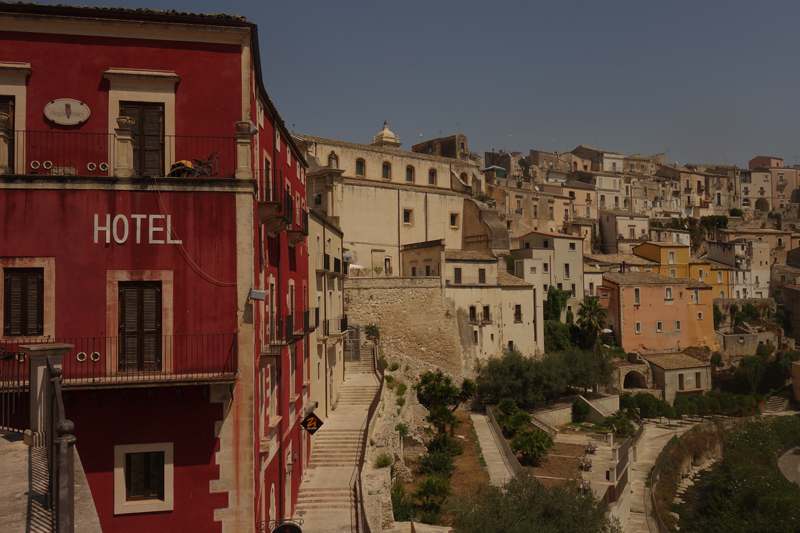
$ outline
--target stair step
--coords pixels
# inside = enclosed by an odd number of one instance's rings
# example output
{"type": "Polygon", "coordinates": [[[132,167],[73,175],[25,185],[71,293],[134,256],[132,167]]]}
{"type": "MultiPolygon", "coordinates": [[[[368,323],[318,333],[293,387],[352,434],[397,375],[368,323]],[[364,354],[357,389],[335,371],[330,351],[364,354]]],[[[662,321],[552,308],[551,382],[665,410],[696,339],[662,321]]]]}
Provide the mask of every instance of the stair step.
{"type": "Polygon", "coordinates": [[[310,504],[306,504],[302,506],[297,506],[296,510],[299,511],[308,510],[315,509],[313,510],[322,509],[352,509],[352,504],[341,502],[343,503],[326,503],[310,504]]]}

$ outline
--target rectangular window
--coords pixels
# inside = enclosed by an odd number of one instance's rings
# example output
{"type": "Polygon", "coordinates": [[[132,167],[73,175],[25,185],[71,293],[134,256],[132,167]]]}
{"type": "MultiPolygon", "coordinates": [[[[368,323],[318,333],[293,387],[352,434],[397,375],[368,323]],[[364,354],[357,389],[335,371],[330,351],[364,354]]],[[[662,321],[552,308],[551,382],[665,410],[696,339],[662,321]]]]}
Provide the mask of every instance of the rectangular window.
{"type": "Polygon", "coordinates": [[[656,324],[656,328],[657,332],[662,332],[663,330],[663,322],[661,321],[657,321],[656,324]]]}
{"type": "Polygon", "coordinates": [[[636,305],[640,305],[640,288],[634,288],[634,304],[636,305]]]}
{"type": "Polygon", "coordinates": [[[411,167],[407,167],[406,172],[406,181],[409,182],[413,182],[414,180],[413,170],[411,167]]]}
{"type": "Polygon", "coordinates": [[[571,284],[571,287],[572,297],[576,297],[576,286],[575,284],[571,284]]]}
{"type": "Polygon", "coordinates": [[[476,307],[474,306],[470,306],[469,309],[469,318],[470,322],[476,322],[477,320],[477,316],[476,307]]]}
{"type": "Polygon", "coordinates": [[[161,361],[162,285],[160,281],[140,281],[136,282],[119,282],[119,371],[124,372],[161,371],[161,361]]]}
{"type": "Polygon", "coordinates": [[[478,332],[477,330],[473,330],[473,340],[474,344],[478,344],[478,332]]]}
{"type": "Polygon", "coordinates": [[[44,272],[42,268],[5,268],[4,273],[4,318],[3,331],[5,336],[37,336],[44,334],[43,315],[44,272]]]}
{"type": "Polygon", "coordinates": [[[576,243],[572,242],[570,243],[569,244],[569,250],[572,251],[576,251],[576,243]]]}
{"type": "Polygon", "coordinates": [[[156,500],[163,500],[164,496],[164,451],[132,453],[126,454],[125,478],[126,484],[126,501],[155,499],[156,500]]]}
{"type": "Polygon", "coordinates": [[[454,283],[457,284],[461,284],[462,280],[462,269],[460,268],[454,268],[454,283]]]}
{"type": "Polygon", "coordinates": [[[720,284],[723,282],[723,276],[722,271],[717,271],[717,283],[720,284]]]}
{"type": "Polygon", "coordinates": [[[429,173],[429,184],[431,185],[435,185],[436,181],[436,174],[434,170],[430,170],[429,173]]]}
{"type": "Polygon", "coordinates": [[[478,274],[479,272],[479,280],[478,280],[480,284],[485,284],[486,282],[486,270],[484,269],[479,269],[478,274]]]}
{"type": "Polygon", "coordinates": [[[458,227],[458,214],[454,213],[450,213],[450,225],[453,229],[458,227]]]}
{"type": "Polygon", "coordinates": [[[669,264],[676,264],[676,260],[675,251],[668,251],[668,258],[669,264]]]}
{"type": "Polygon", "coordinates": [[[673,268],[674,269],[670,269],[670,277],[672,278],[676,278],[677,276],[677,270],[673,268]]]}
{"type": "Polygon", "coordinates": [[[533,218],[538,218],[538,205],[534,204],[533,207],[533,218]]]}
{"type": "Polygon", "coordinates": [[[412,210],[407,209],[403,209],[403,222],[406,224],[411,224],[412,222],[412,210]]]}
{"type": "Polygon", "coordinates": [[[549,263],[543,263],[542,265],[543,269],[543,273],[549,273],[549,263]]]}
{"type": "Polygon", "coordinates": [[[676,331],[681,331],[681,321],[676,321],[676,331]]]}
{"type": "Polygon", "coordinates": [[[695,388],[699,389],[702,388],[701,379],[701,372],[696,372],[695,375],[695,388]]]}
{"type": "Polygon", "coordinates": [[[565,279],[570,279],[570,265],[569,263],[565,263],[564,266],[564,275],[565,279]]]}
{"type": "Polygon", "coordinates": [[[641,322],[635,322],[635,333],[637,334],[641,334],[641,322]]]}
{"type": "Polygon", "coordinates": [[[684,374],[679,374],[678,376],[679,380],[678,387],[679,390],[684,390],[685,388],[684,378],[684,374]]]}
{"type": "Polygon", "coordinates": [[[514,320],[515,323],[520,323],[522,322],[522,318],[521,305],[515,305],[515,309],[514,320]]]}
{"type": "MultiPolygon", "coordinates": [[[[164,103],[120,102],[120,116],[128,117],[133,119],[133,158],[135,176],[164,176],[164,103]]],[[[207,154],[199,157],[206,157],[207,154]]]]}
{"type": "Polygon", "coordinates": [[[356,175],[359,176],[364,176],[364,161],[362,160],[357,160],[356,163],[356,175]]]}
{"type": "Polygon", "coordinates": [[[697,320],[703,320],[703,314],[702,312],[698,312],[697,315],[697,320]]]}
{"type": "Polygon", "coordinates": [[[484,322],[490,322],[491,320],[490,310],[490,306],[483,306],[483,314],[482,318],[484,322]]]}
{"type": "Polygon", "coordinates": [[[553,207],[549,207],[549,220],[554,220],[554,209],[553,207]]]}
{"type": "Polygon", "coordinates": [[[665,290],[665,299],[668,300],[672,300],[673,298],[673,296],[672,287],[666,287],[665,290]]]}
{"type": "Polygon", "coordinates": [[[314,205],[317,206],[321,206],[322,204],[322,194],[320,193],[314,195],[314,205]]]}
{"type": "Polygon", "coordinates": [[[14,136],[15,126],[14,122],[15,116],[15,96],[10,96],[0,95],[0,112],[6,113],[10,117],[10,122],[8,125],[10,134],[7,138],[8,148],[8,166],[12,173],[15,168],[14,157],[15,153],[14,146],[14,136]]]}

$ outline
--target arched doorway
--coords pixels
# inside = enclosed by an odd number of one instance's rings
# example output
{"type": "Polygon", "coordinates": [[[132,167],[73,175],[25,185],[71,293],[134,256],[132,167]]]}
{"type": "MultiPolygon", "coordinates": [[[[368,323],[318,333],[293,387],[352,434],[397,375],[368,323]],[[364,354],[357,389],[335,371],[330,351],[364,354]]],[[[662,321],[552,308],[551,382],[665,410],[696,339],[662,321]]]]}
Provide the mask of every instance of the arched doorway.
{"type": "Polygon", "coordinates": [[[770,210],[769,205],[769,203],[765,198],[761,198],[756,201],[755,206],[758,210],[765,212],[770,210]]]}
{"type": "Polygon", "coordinates": [[[648,388],[647,383],[647,379],[643,374],[635,370],[633,370],[628,372],[625,376],[623,386],[624,389],[644,389],[648,388]]]}

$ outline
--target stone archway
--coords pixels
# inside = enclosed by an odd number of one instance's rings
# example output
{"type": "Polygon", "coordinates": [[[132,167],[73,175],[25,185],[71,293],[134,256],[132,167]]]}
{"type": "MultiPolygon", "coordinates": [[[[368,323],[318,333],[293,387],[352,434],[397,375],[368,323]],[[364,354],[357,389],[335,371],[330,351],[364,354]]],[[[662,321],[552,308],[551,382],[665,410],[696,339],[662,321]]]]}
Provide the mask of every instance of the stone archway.
{"type": "Polygon", "coordinates": [[[766,212],[770,210],[769,203],[765,198],[761,198],[756,201],[755,206],[756,209],[763,212],[766,212]]]}
{"type": "Polygon", "coordinates": [[[623,389],[645,389],[649,388],[646,376],[637,370],[630,370],[625,374],[623,384],[623,389]]]}

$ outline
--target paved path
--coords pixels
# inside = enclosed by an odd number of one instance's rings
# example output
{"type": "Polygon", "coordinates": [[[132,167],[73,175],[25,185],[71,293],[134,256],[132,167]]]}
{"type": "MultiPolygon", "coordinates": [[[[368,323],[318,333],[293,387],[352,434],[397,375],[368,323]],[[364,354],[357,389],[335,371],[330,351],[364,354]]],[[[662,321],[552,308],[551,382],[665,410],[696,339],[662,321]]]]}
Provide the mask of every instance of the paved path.
{"type": "Polygon", "coordinates": [[[4,532],[49,533],[53,531],[51,511],[43,506],[47,487],[46,454],[45,447],[31,448],[24,444],[21,434],[0,432],[0,480],[0,523],[4,532]]]}
{"type": "Polygon", "coordinates": [[[492,485],[502,486],[513,476],[513,472],[507,463],[505,456],[500,450],[500,443],[498,443],[494,433],[491,429],[486,415],[475,413],[470,413],[470,417],[474,426],[491,481],[492,485]]]}
{"type": "Polygon", "coordinates": [[[631,463],[629,471],[629,477],[631,484],[631,505],[629,517],[623,524],[623,533],[657,533],[658,529],[653,519],[650,515],[651,511],[650,489],[646,487],[645,483],[658,455],[670,439],[676,435],[681,435],[690,429],[694,425],[684,422],[683,427],[676,425],[666,427],[662,425],[648,424],[646,429],[643,443],[639,447],[636,462],[631,463]]]}
{"type": "Polygon", "coordinates": [[[306,533],[338,533],[352,531],[353,514],[355,506],[352,495],[351,479],[357,466],[364,426],[370,403],[379,386],[370,366],[348,363],[345,379],[339,390],[337,407],[328,417],[316,435],[307,470],[302,481],[294,517],[304,519],[302,530],[306,533]]]}
{"type": "Polygon", "coordinates": [[[779,460],[779,467],[784,476],[791,481],[800,484],[800,445],[787,451],[779,460]]]}

